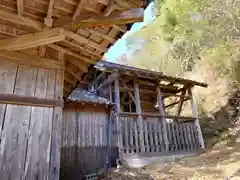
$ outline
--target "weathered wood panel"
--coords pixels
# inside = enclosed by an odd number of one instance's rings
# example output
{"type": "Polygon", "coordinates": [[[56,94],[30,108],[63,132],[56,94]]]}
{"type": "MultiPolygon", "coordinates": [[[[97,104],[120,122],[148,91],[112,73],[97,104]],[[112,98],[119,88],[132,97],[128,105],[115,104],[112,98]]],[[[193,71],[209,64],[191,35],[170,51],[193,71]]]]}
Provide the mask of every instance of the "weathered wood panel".
{"type": "MultiPolygon", "coordinates": [[[[60,142],[59,137],[56,137],[56,132],[58,131],[54,122],[55,121],[61,125],[61,115],[56,118],[56,111],[61,114],[63,108],[52,108],[29,106],[25,106],[9,104],[0,104],[0,133],[1,137],[0,146],[0,172],[2,180],[9,180],[7,179],[16,180],[49,179],[51,170],[50,161],[52,162],[52,155],[55,156],[55,152],[51,148],[60,150],[60,144],[54,146],[55,137],[60,142]]],[[[59,84],[55,78],[58,73],[56,70],[33,68],[7,63],[3,63],[0,67],[0,93],[34,97],[54,100],[57,93],[57,87],[62,89],[62,84],[59,84]]],[[[54,160],[58,162],[53,165],[59,168],[59,160],[54,160]]],[[[61,91],[57,96],[62,97],[61,91]]],[[[62,75],[59,79],[63,79],[62,75]]],[[[60,160],[60,152],[59,155],[60,160]]]]}
{"type": "MultiPolygon", "coordinates": [[[[78,106],[69,106],[64,108],[64,115],[62,127],[62,139],[61,162],[61,180],[78,179],[82,176],[88,174],[96,172],[104,168],[104,164],[106,159],[107,147],[107,126],[109,122],[109,117],[107,112],[104,108],[96,106],[83,105],[79,104],[78,106]]],[[[113,146],[109,156],[114,156],[109,160],[116,161],[116,155],[112,152],[114,148],[113,146]]],[[[113,137],[113,131],[111,135],[113,137]]]]}
{"type": "Polygon", "coordinates": [[[139,142],[140,138],[138,122],[136,117],[121,117],[120,120],[123,125],[122,128],[122,132],[124,132],[122,135],[123,153],[127,155],[131,154],[132,155],[140,154],[150,156],[157,156],[166,155],[169,153],[173,153],[192,152],[197,150],[200,148],[200,144],[198,138],[196,126],[194,121],[187,121],[177,122],[170,119],[167,120],[166,127],[167,132],[165,132],[164,127],[165,125],[161,118],[157,117],[146,117],[143,122],[143,127],[144,131],[143,136],[144,146],[142,151],[139,146],[139,142]],[[167,153],[166,151],[165,133],[167,133],[168,145],[167,153]],[[125,137],[127,133],[128,137],[125,137]]]}

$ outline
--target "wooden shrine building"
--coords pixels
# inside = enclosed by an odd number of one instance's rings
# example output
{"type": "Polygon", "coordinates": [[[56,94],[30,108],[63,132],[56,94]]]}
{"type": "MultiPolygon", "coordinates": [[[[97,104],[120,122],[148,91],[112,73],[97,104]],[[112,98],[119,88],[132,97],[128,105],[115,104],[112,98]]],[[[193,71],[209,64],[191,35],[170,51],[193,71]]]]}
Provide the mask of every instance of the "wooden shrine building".
{"type": "Polygon", "coordinates": [[[77,87],[65,102],[63,124],[63,136],[61,167],[61,176],[64,179],[78,177],[82,174],[90,174],[107,166],[113,165],[117,159],[133,167],[145,165],[149,156],[153,160],[159,157],[181,156],[195,153],[204,147],[204,144],[198,118],[196,105],[192,93],[192,88],[195,86],[207,87],[206,84],[190,80],[163,75],[164,74],[117,64],[104,61],[100,61],[91,69],[84,79],[84,83],[80,83],[78,89],[77,87]],[[134,164],[134,160],[138,159],[138,164],[134,164]]]}
{"type": "Polygon", "coordinates": [[[41,180],[78,179],[85,175],[113,165],[116,160],[127,161],[133,157],[137,156],[141,157],[169,155],[173,153],[195,152],[204,146],[196,108],[192,94],[192,87],[197,86],[207,87],[206,84],[184,79],[166,76],[160,73],[104,62],[98,62],[113,44],[128,30],[132,23],[142,21],[147,1],[141,0],[2,0],[0,4],[0,145],[0,170],[1,180],[41,180]]]}

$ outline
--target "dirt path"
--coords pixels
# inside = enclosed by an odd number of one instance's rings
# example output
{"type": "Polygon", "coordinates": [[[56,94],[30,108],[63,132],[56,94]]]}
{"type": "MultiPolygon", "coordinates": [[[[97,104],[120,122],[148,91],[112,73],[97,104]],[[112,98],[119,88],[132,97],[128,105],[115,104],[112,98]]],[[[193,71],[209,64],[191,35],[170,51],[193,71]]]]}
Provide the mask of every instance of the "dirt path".
{"type": "Polygon", "coordinates": [[[168,180],[227,180],[240,180],[240,142],[236,142],[233,146],[228,146],[223,144],[214,147],[213,149],[198,156],[189,157],[182,160],[181,161],[166,165],[165,166],[156,162],[150,166],[146,167],[145,173],[149,173],[154,179],[159,180],[165,179],[168,180]]]}

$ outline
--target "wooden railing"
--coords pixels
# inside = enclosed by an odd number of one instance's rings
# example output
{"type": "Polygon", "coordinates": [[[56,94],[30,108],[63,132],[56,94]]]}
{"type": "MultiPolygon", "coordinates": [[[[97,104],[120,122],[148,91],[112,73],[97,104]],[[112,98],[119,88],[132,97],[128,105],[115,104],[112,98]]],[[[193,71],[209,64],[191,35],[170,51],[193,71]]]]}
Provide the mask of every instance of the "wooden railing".
{"type": "Polygon", "coordinates": [[[137,117],[137,113],[121,113],[120,117],[120,121],[122,145],[122,152],[126,154],[141,154],[158,155],[171,153],[195,151],[200,148],[200,144],[198,138],[198,134],[197,129],[195,123],[196,118],[188,117],[182,117],[165,116],[166,120],[166,131],[164,131],[164,125],[162,117],[156,113],[155,117],[153,114],[149,115],[142,113],[143,119],[141,122],[137,117]],[[166,136],[168,138],[163,138],[166,136]]]}

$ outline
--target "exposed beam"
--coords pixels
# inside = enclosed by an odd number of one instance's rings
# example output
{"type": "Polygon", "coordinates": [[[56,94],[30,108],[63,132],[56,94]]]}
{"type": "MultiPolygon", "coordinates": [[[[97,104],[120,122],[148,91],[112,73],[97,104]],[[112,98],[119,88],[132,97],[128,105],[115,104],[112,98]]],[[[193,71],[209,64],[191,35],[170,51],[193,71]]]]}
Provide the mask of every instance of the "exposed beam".
{"type": "Polygon", "coordinates": [[[38,56],[29,55],[24,53],[16,52],[12,52],[0,51],[0,53],[1,61],[14,62],[18,64],[23,65],[37,67],[51,69],[64,69],[64,66],[61,61],[59,61],[51,59],[45,58],[38,56]]]}
{"type": "Polygon", "coordinates": [[[49,26],[47,27],[52,27],[53,23],[52,14],[53,16],[53,10],[54,0],[49,0],[48,8],[47,15],[44,20],[45,25],[49,26]]]}
{"type": "Polygon", "coordinates": [[[116,9],[115,0],[110,0],[109,4],[105,10],[104,11],[104,16],[108,16],[116,9]]]}
{"type": "Polygon", "coordinates": [[[95,85],[99,83],[99,81],[103,79],[104,78],[105,80],[106,74],[107,76],[106,72],[100,72],[102,73],[95,78],[94,79],[89,85],[89,87],[95,86],[95,85]]]}
{"type": "Polygon", "coordinates": [[[1,23],[10,25],[15,26],[21,28],[30,32],[41,31],[44,26],[45,25],[41,22],[30,19],[26,17],[20,16],[19,16],[16,14],[9,12],[5,11],[2,9],[0,9],[0,21],[1,23]]]}
{"type": "MultiPolygon", "coordinates": [[[[136,100],[132,93],[129,91],[127,91],[129,95],[135,104],[136,104],[136,100]]],[[[122,79],[121,78],[124,88],[128,88],[128,87],[124,80],[122,79]]],[[[140,92],[140,90],[138,89],[139,94],[140,92]]],[[[119,77],[119,79],[120,79],[120,78],[119,77]]],[[[120,89],[120,88],[119,87],[119,89],[120,89]]],[[[135,89],[134,88],[134,90],[135,90],[135,89]]]]}
{"type": "Polygon", "coordinates": [[[18,16],[22,16],[23,12],[23,0],[17,0],[17,8],[18,16]]]}
{"type": "Polygon", "coordinates": [[[64,32],[65,36],[70,38],[77,42],[86,44],[91,47],[101,51],[104,52],[106,52],[108,49],[101,46],[97,43],[86,38],[81,36],[80,35],[68,30],[64,30],[64,32]]]}
{"type": "Polygon", "coordinates": [[[182,110],[183,105],[185,96],[187,89],[186,85],[181,94],[180,101],[177,108],[176,116],[180,116],[180,114],[182,110]]]}
{"type": "Polygon", "coordinates": [[[127,30],[127,27],[124,25],[112,25],[113,28],[118,29],[116,30],[123,32],[124,34],[127,30]]]}
{"type": "MultiPolygon", "coordinates": [[[[180,103],[180,101],[178,101],[173,103],[172,103],[168,105],[164,106],[164,108],[166,108],[176,105],[180,103]]],[[[188,100],[192,98],[184,98],[183,101],[187,101],[188,100]]]]}
{"type": "Polygon", "coordinates": [[[83,72],[85,73],[88,72],[88,68],[87,68],[80,63],[82,62],[74,59],[72,59],[68,61],[69,63],[73,65],[79,69],[83,72]]]}
{"type": "Polygon", "coordinates": [[[114,74],[112,74],[109,76],[108,77],[104,82],[97,87],[97,90],[99,90],[105,86],[112,83],[118,76],[117,72],[116,74],[115,72],[114,74]]]}
{"type": "Polygon", "coordinates": [[[73,47],[74,48],[76,48],[84,52],[85,53],[89,54],[88,55],[93,57],[97,59],[102,59],[102,56],[101,56],[97,53],[85,48],[86,47],[83,47],[72,42],[65,40],[64,39],[63,43],[73,47]]]}
{"type": "Polygon", "coordinates": [[[61,41],[65,39],[65,36],[63,32],[63,29],[59,28],[55,28],[53,29],[45,29],[44,31],[40,32],[32,33],[15,37],[8,39],[0,40],[0,50],[13,51],[21,50],[34,47],[40,46],[53,43],[56,42],[61,41]]]}
{"type": "Polygon", "coordinates": [[[94,63],[98,62],[85,56],[80,55],[82,54],[76,53],[68,49],[55,44],[50,44],[48,45],[47,46],[62,52],[69,55],[84,61],[91,64],[96,64],[94,63]]]}
{"type": "Polygon", "coordinates": [[[58,52],[58,60],[63,62],[64,65],[64,53],[59,51],[58,52]]]}
{"type": "MultiPolygon", "coordinates": [[[[97,3],[100,3],[104,5],[108,5],[109,4],[109,0],[93,0],[97,3]]],[[[72,5],[76,6],[79,4],[74,0],[65,0],[63,1],[72,5]]]]}
{"type": "Polygon", "coordinates": [[[71,78],[73,77],[68,75],[70,74],[66,71],[65,70],[64,80],[73,86],[75,86],[77,81],[76,82],[75,78],[71,78]]]}
{"type": "Polygon", "coordinates": [[[74,19],[75,20],[78,15],[79,17],[79,15],[81,12],[83,8],[86,1],[87,0],[79,0],[79,4],[78,4],[76,9],[73,15],[72,19],[74,19]]]}
{"type": "Polygon", "coordinates": [[[0,103],[7,104],[11,104],[27,106],[31,106],[48,107],[63,107],[64,103],[64,101],[62,100],[56,100],[41,98],[34,97],[22,96],[10,94],[0,94],[0,103]]]}
{"type": "Polygon", "coordinates": [[[42,57],[44,57],[46,52],[46,47],[44,46],[40,46],[38,51],[38,55],[42,57]]]}
{"type": "Polygon", "coordinates": [[[72,93],[73,88],[71,84],[70,84],[64,80],[64,90],[68,92],[70,94],[71,91],[72,93]]]}
{"type": "Polygon", "coordinates": [[[78,16],[73,22],[72,17],[68,16],[62,17],[56,20],[53,24],[54,27],[72,27],[76,28],[83,27],[94,26],[111,25],[133,23],[143,21],[144,13],[144,9],[142,8],[135,8],[130,10],[122,11],[116,11],[112,13],[108,16],[106,16],[94,13],[85,13],[79,16],[78,16]]]}
{"type": "Polygon", "coordinates": [[[70,68],[67,67],[65,70],[65,71],[73,76],[78,80],[81,81],[81,73],[77,73],[73,72],[70,68]]]}
{"type": "Polygon", "coordinates": [[[85,29],[90,32],[90,33],[105,39],[112,43],[115,43],[117,41],[115,39],[107,35],[100,32],[95,29],[87,28],[89,29],[85,29]]]}

